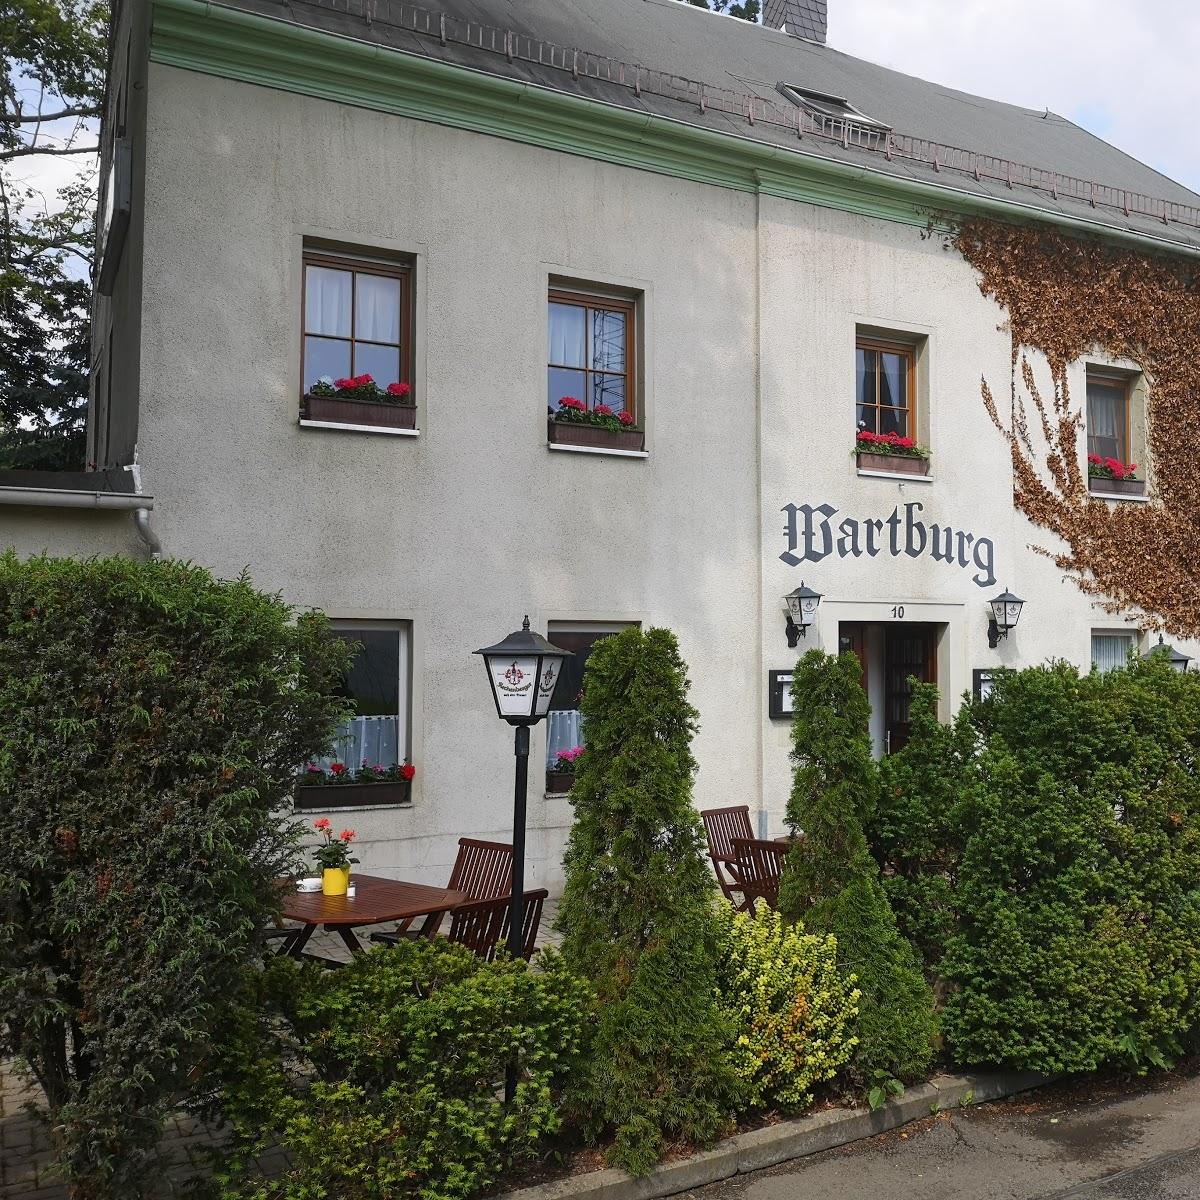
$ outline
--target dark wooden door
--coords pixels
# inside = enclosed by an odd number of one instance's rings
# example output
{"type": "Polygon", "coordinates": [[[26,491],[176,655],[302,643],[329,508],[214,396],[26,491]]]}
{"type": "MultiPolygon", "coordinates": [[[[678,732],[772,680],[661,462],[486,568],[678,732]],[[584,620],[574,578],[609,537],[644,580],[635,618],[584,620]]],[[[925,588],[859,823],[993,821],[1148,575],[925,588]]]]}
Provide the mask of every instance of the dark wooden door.
{"type": "Polygon", "coordinates": [[[852,652],[858,658],[861,670],[860,682],[864,692],[869,695],[868,682],[868,663],[866,647],[866,624],[853,622],[840,622],[839,627],[839,653],[852,652]]]}
{"type": "Polygon", "coordinates": [[[885,752],[893,753],[903,748],[909,738],[910,726],[911,678],[930,683],[936,682],[936,626],[924,624],[886,624],[885,629],[885,680],[884,703],[885,752]]]}

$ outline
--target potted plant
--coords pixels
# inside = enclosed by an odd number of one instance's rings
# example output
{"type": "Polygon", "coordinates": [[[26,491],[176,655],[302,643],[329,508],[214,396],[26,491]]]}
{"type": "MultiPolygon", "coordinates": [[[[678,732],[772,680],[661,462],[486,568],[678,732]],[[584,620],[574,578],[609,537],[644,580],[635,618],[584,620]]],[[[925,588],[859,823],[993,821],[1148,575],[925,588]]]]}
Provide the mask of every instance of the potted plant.
{"type": "Polygon", "coordinates": [[[1088,466],[1089,490],[1095,493],[1145,495],[1145,480],[1136,478],[1137,463],[1124,464],[1115,458],[1088,453],[1088,466]]]}
{"type": "Polygon", "coordinates": [[[320,818],[314,821],[314,828],[322,835],[323,843],[314,850],[314,859],[322,869],[322,893],[327,896],[344,896],[347,892],[350,874],[350,864],[360,861],[350,855],[349,848],[356,836],[355,830],[343,829],[337,837],[332,834],[330,819],[320,818]]]}
{"type": "Polygon", "coordinates": [[[411,799],[411,782],[416,772],[415,766],[408,762],[385,766],[363,762],[357,771],[352,771],[343,763],[334,760],[328,767],[309,762],[296,780],[294,803],[297,810],[320,810],[364,806],[407,804],[411,799]]]}
{"type": "Polygon", "coordinates": [[[366,425],[384,428],[416,429],[416,408],[408,382],[393,382],[381,388],[368,373],[355,377],[334,379],[324,375],[302,396],[301,419],[341,424],[366,425]]]}
{"type": "Polygon", "coordinates": [[[570,445],[620,450],[639,451],[644,450],[644,433],[637,425],[633,413],[627,410],[615,411],[608,405],[600,404],[589,410],[582,400],[570,396],[560,398],[558,410],[548,407],[548,437],[551,444],[570,445]]]}
{"type": "Polygon", "coordinates": [[[584,753],[584,746],[578,746],[559,751],[555,763],[546,773],[546,792],[559,794],[569,792],[574,784],[576,760],[584,753]]]}
{"type": "Polygon", "coordinates": [[[864,430],[859,430],[853,452],[858,469],[910,475],[928,475],[929,451],[915,443],[914,438],[901,436],[895,433],[879,434],[864,430]]]}

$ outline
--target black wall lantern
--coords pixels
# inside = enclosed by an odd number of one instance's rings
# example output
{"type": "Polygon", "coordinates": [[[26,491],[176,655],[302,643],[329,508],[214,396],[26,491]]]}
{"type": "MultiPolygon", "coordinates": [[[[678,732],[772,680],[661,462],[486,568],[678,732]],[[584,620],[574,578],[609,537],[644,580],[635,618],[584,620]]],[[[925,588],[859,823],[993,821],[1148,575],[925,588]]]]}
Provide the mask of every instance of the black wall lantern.
{"type": "Polygon", "coordinates": [[[1147,658],[1161,654],[1167,656],[1171,667],[1176,671],[1182,673],[1186,672],[1191,659],[1171,645],[1165,643],[1160,633],[1158,643],[1147,650],[1142,657],[1147,658]]]}
{"type": "Polygon", "coordinates": [[[807,628],[813,623],[822,595],[807,587],[801,582],[800,586],[783,598],[787,607],[786,627],[788,646],[795,649],[800,637],[806,637],[807,628]]]}
{"type": "MultiPolygon", "coordinates": [[[[522,954],[524,914],[524,869],[530,728],[547,714],[564,659],[574,654],[551,644],[539,634],[532,632],[527,614],[521,630],[511,633],[499,643],[473,652],[483,657],[498,716],[515,727],[514,753],[516,758],[513,829],[513,859],[508,949],[514,960],[522,954]]],[[[515,1090],[515,1071],[510,1067],[506,1081],[506,1099],[511,1101],[515,1090]]]]}
{"type": "Polygon", "coordinates": [[[988,641],[991,648],[996,648],[1000,640],[1006,637],[1010,630],[1017,625],[1025,601],[1007,590],[988,602],[991,613],[988,626],[988,641]]]}

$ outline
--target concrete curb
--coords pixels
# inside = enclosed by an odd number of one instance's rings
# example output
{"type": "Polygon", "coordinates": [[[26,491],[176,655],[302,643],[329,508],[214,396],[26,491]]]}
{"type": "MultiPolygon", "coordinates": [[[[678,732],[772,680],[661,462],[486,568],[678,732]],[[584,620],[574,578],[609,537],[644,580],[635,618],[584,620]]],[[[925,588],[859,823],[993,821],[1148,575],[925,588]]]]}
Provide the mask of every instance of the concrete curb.
{"type": "Polygon", "coordinates": [[[633,1178],[621,1170],[609,1168],[498,1195],[494,1200],[657,1200],[749,1172],[822,1151],[891,1130],[945,1109],[990,1101],[1019,1093],[1046,1083],[1048,1077],[1030,1072],[996,1072],[976,1075],[941,1075],[906,1090],[904,1094],[873,1112],[863,1109],[838,1108],[736,1135],[710,1149],[658,1167],[645,1177],[633,1178]]]}

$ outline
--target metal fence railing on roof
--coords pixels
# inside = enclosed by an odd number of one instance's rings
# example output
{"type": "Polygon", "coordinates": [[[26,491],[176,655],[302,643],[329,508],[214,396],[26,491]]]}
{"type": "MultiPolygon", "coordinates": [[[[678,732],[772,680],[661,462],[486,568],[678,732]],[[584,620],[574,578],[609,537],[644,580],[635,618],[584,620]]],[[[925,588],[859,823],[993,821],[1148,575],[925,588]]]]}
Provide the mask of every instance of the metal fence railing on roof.
{"type": "Polygon", "coordinates": [[[362,19],[368,40],[375,26],[384,26],[431,38],[443,45],[452,43],[555,70],[643,94],[671,100],[698,109],[701,114],[714,111],[793,133],[799,139],[809,137],[882,155],[889,161],[900,159],[1013,188],[1028,188],[1045,194],[1156,221],[1200,229],[1200,206],[1169,202],[1164,199],[862,124],[850,119],[812,112],[806,109],[573,48],[562,47],[542,39],[480,23],[399,0],[292,0],[288,7],[297,22],[320,26],[317,20],[304,21],[303,9],[337,12],[362,19]]]}

